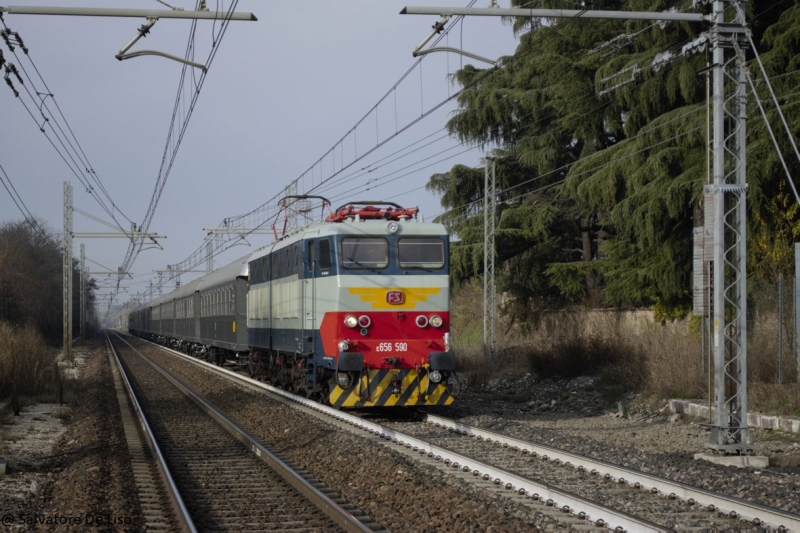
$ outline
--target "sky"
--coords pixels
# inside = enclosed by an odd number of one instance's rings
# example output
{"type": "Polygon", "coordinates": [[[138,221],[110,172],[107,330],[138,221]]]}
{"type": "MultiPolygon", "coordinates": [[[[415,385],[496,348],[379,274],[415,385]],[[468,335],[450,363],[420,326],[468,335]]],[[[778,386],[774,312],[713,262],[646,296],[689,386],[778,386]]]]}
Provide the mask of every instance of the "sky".
{"type": "MultiPolygon", "coordinates": [[[[443,212],[438,199],[423,189],[432,173],[448,171],[454,164],[481,165],[482,148],[462,146],[442,129],[456,108],[454,100],[419,118],[459,90],[447,77],[464,64],[486,65],[451,53],[432,53],[391,90],[416,61],[411,54],[439,17],[399,15],[405,5],[467,6],[468,0],[380,0],[307,0],[302,3],[240,0],[235,11],[254,13],[258,22],[230,22],[213,59],[158,202],[149,230],[165,237],[158,248],[141,250],[130,270],[132,275],[112,302],[119,305],[158,281],[154,272],[183,261],[204,244],[205,228],[218,227],[222,219],[244,214],[279,196],[288,183],[301,177],[297,192],[323,194],[337,207],[351,200],[386,200],[419,208],[426,221],[443,212]],[[394,132],[414,123],[399,135],[394,132]]],[[[110,206],[96,185],[90,193],[71,169],[87,179],[85,162],[68,166],[70,146],[60,146],[58,128],[71,130],[79,148],[115,205],[110,211],[125,228],[145,220],[165,153],[170,158],[175,145],[167,140],[183,65],[162,57],[146,56],[119,61],[113,56],[135,35],[145,19],[4,14],[5,24],[20,35],[30,54],[27,58],[18,47],[16,57],[0,42],[6,60],[26,69],[32,80],[11,78],[21,97],[0,81],[0,165],[27,209],[52,231],[60,234],[63,227],[63,182],[72,182],[74,207],[106,222],[114,222],[94,199],[99,196],[110,206]],[[38,106],[59,119],[44,122],[38,106]]],[[[512,54],[518,44],[509,25],[494,17],[473,17],[454,27],[440,46],[452,46],[492,59],[512,54]]],[[[79,258],[81,242],[85,245],[87,264],[100,286],[116,286],[116,279],[98,273],[121,266],[127,252],[126,239],[75,238],[72,255],[79,258]]],[[[191,21],[160,19],[129,51],[156,50],[183,57],[189,38],[191,21]]],[[[272,241],[273,236],[253,235],[213,259],[217,268],[272,241]]],[[[206,62],[219,22],[198,20],[195,38],[195,61],[206,62]]],[[[42,1],[11,0],[6,6],[108,7],[111,3],[88,0],[42,1]]],[[[0,187],[0,223],[22,221],[22,215],[5,188],[0,187]]],[[[114,231],[77,211],[72,225],[75,233],[114,231]]],[[[112,3],[114,8],[169,9],[155,0],[127,0],[112,3]]],[[[179,123],[185,118],[194,85],[188,82],[177,114],[179,123]]],[[[166,0],[171,6],[194,9],[192,0],[166,0]]],[[[230,1],[208,1],[209,8],[230,6],[230,1]]],[[[199,80],[200,70],[189,67],[188,79],[199,80]]],[[[185,272],[180,279],[184,283],[202,274],[185,272]]],[[[100,290],[104,302],[117,290],[100,290]]],[[[163,283],[164,294],[175,286],[163,283]]]]}

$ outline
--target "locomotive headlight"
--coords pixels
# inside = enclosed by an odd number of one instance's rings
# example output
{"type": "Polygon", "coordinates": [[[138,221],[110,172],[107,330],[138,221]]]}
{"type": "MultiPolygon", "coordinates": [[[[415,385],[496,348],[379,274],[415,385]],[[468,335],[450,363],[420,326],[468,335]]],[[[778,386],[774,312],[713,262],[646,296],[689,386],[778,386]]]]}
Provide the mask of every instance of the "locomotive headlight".
{"type": "Polygon", "coordinates": [[[346,372],[337,373],[337,383],[341,388],[346,389],[350,388],[353,383],[353,378],[351,374],[346,372]]]}
{"type": "Polygon", "coordinates": [[[350,347],[349,343],[347,341],[343,340],[338,343],[338,347],[340,352],[347,352],[350,347]]]}
{"type": "Polygon", "coordinates": [[[358,325],[362,328],[368,328],[371,324],[371,320],[367,315],[363,315],[358,318],[358,325]]]}
{"type": "Polygon", "coordinates": [[[345,325],[350,328],[355,328],[358,324],[358,320],[355,316],[351,315],[348,315],[344,320],[345,325]]]}
{"type": "Polygon", "coordinates": [[[428,324],[428,318],[423,315],[418,315],[420,316],[417,316],[415,321],[417,326],[421,328],[425,328],[428,324]]]}
{"type": "Polygon", "coordinates": [[[392,221],[387,224],[387,231],[392,234],[396,233],[399,229],[400,227],[399,223],[395,221],[392,221]]]}
{"type": "Polygon", "coordinates": [[[440,316],[436,315],[435,315],[430,318],[429,323],[434,327],[439,328],[443,325],[443,320],[440,316]]]}
{"type": "Polygon", "coordinates": [[[429,372],[429,378],[432,383],[436,384],[440,383],[442,379],[442,375],[440,371],[436,370],[432,370],[434,371],[429,372]]]}

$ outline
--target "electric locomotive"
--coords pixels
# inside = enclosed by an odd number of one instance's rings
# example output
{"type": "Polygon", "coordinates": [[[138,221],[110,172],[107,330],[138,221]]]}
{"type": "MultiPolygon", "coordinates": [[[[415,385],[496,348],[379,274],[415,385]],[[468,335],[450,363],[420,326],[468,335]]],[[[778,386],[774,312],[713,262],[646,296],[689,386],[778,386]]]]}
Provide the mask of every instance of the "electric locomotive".
{"type": "Polygon", "coordinates": [[[416,221],[418,208],[404,208],[392,202],[352,202],[332,212],[324,221],[314,222],[254,252],[250,257],[247,320],[251,375],[337,407],[450,405],[455,399],[455,356],[450,344],[449,285],[449,237],[444,225],[416,221]]]}

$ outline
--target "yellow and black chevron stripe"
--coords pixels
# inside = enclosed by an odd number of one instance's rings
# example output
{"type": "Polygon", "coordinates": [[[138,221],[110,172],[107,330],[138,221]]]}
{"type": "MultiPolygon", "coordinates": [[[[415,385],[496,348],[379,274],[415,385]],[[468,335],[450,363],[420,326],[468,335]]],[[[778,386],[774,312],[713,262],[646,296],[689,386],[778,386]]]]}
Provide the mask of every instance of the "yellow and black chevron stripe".
{"type": "Polygon", "coordinates": [[[331,392],[329,398],[330,403],[336,407],[419,406],[448,405],[452,404],[455,398],[448,389],[445,383],[434,384],[429,382],[427,372],[410,369],[383,369],[362,372],[360,381],[348,389],[343,389],[337,385],[331,392]]]}

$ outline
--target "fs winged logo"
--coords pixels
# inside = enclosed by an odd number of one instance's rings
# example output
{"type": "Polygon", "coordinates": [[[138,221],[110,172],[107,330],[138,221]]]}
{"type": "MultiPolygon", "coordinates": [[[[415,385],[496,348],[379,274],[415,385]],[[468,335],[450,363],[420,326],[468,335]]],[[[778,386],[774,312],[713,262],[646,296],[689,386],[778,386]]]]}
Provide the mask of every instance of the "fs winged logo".
{"type": "Polygon", "coordinates": [[[387,291],[386,296],[386,303],[393,305],[402,305],[404,302],[404,293],[401,291],[387,291]]]}
{"type": "Polygon", "coordinates": [[[418,304],[427,301],[430,296],[440,294],[442,287],[408,287],[404,288],[392,287],[348,287],[349,294],[358,296],[361,301],[369,303],[373,309],[381,309],[385,310],[392,309],[415,309],[418,304]]]}

